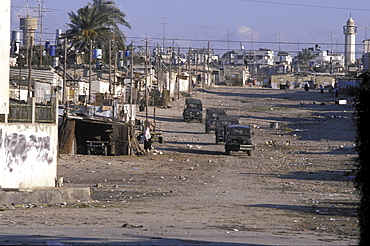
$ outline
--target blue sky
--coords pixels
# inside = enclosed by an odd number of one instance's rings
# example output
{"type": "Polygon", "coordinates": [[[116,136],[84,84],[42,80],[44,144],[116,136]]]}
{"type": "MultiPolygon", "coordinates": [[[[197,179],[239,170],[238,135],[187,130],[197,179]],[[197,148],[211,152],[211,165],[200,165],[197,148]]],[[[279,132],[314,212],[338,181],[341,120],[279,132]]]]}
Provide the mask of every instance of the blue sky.
{"type": "MultiPolygon", "coordinates": [[[[211,48],[219,50],[219,54],[228,49],[238,49],[242,45],[246,49],[270,48],[276,51],[298,51],[303,48],[312,47],[316,42],[325,50],[332,50],[339,53],[343,51],[344,40],[343,27],[351,15],[358,27],[358,33],[356,37],[357,49],[360,56],[362,41],[366,38],[370,38],[370,7],[368,0],[358,0],[354,1],[342,0],[237,0],[115,0],[116,3],[127,16],[126,20],[131,24],[132,29],[122,28],[126,34],[128,43],[134,40],[136,44],[147,37],[151,45],[162,45],[164,33],[165,46],[172,46],[184,48],[189,47],[199,48],[207,47],[209,39],[211,48]]],[[[43,38],[53,40],[55,29],[65,30],[69,21],[68,12],[73,12],[87,4],[91,0],[43,0],[44,9],[43,16],[43,38]]],[[[19,30],[19,24],[18,15],[24,16],[27,14],[26,5],[29,6],[28,13],[35,18],[38,14],[34,10],[42,0],[12,0],[12,30],[19,30]]]]}

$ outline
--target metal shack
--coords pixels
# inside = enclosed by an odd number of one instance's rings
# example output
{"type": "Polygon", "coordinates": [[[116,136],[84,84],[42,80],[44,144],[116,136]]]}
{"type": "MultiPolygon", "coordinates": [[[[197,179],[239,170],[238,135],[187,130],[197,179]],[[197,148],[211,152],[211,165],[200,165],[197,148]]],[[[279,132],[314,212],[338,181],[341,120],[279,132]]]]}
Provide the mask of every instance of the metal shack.
{"type": "Polygon", "coordinates": [[[129,124],[121,122],[115,122],[107,120],[76,116],[71,116],[67,118],[64,118],[59,127],[59,149],[61,153],[76,154],[92,154],[115,155],[115,156],[122,155],[129,155],[130,129],[129,124]]]}

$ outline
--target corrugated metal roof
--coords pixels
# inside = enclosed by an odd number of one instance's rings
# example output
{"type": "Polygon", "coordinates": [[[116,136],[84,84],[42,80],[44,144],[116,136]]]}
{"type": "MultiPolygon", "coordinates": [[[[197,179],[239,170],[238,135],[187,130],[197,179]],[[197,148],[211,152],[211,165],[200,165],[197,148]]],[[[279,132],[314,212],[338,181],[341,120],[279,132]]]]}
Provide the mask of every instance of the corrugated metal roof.
{"type": "MultiPolygon", "coordinates": [[[[52,83],[54,79],[57,79],[59,75],[57,74],[53,68],[49,68],[51,69],[32,69],[32,74],[31,72],[32,79],[36,81],[48,83],[52,83]]],[[[25,67],[26,68],[10,68],[10,80],[17,81],[21,76],[22,80],[27,80],[28,78],[29,73],[29,69],[25,67]]]]}

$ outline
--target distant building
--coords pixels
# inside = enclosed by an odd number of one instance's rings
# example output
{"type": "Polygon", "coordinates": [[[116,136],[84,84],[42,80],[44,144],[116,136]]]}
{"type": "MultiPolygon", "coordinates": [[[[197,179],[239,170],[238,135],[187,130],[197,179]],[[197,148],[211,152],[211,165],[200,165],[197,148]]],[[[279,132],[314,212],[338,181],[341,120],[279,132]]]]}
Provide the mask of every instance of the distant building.
{"type": "Polygon", "coordinates": [[[312,56],[310,59],[302,63],[298,59],[294,60],[294,66],[293,70],[297,72],[310,72],[308,73],[314,72],[319,73],[336,74],[344,72],[344,56],[341,54],[336,54],[331,51],[327,50],[326,51],[322,50],[320,46],[316,43],[315,47],[311,47],[302,50],[305,52],[309,52],[312,56]]]}
{"type": "Polygon", "coordinates": [[[363,41],[364,45],[363,63],[363,72],[366,72],[370,70],[370,39],[368,39],[363,41]]]}
{"type": "Polygon", "coordinates": [[[245,49],[237,50],[233,50],[226,53],[220,59],[220,63],[222,67],[231,66],[246,66],[250,72],[251,76],[255,76],[260,73],[261,69],[265,70],[267,69],[273,71],[272,67],[274,66],[274,51],[270,49],[261,48],[258,50],[243,50],[245,49]]]}
{"type": "Polygon", "coordinates": [[[274,58],[274,63],[276,64],[276,68],[275,70],[277,74],[291,73],[291,66],[293,58],[291,57],[289,53],[280,51],[274,58]]]}
{"type": "Polygon", "coordinates": [[[274,65],[274,51],[270,49],[261,48],[258,50],[233,50],[226,53],[220,59],[223,65],[246,65],[248,66],[252,64],[256,65],[257,67],[261,66],[270,65],[274,65]]]}

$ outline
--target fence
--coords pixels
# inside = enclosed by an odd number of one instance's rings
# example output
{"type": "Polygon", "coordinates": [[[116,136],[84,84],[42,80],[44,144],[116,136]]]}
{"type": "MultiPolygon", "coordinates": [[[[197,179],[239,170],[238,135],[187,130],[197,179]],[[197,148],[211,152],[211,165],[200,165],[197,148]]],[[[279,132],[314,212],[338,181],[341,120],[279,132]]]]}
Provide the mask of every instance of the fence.
{"type": "MultiPolygon", "coordinates": [[[[25,104],[14,103],[10,103],[9,107],[8,122],[11,123],[21,122],[24,123],[30,123],[34,122],[39,123],[55,123],[57,118],[56,115],[56,106],[45,105],[25,104]]],[[[5,115],[0,115],[0,122],[5,122],[5,115]]]]}

